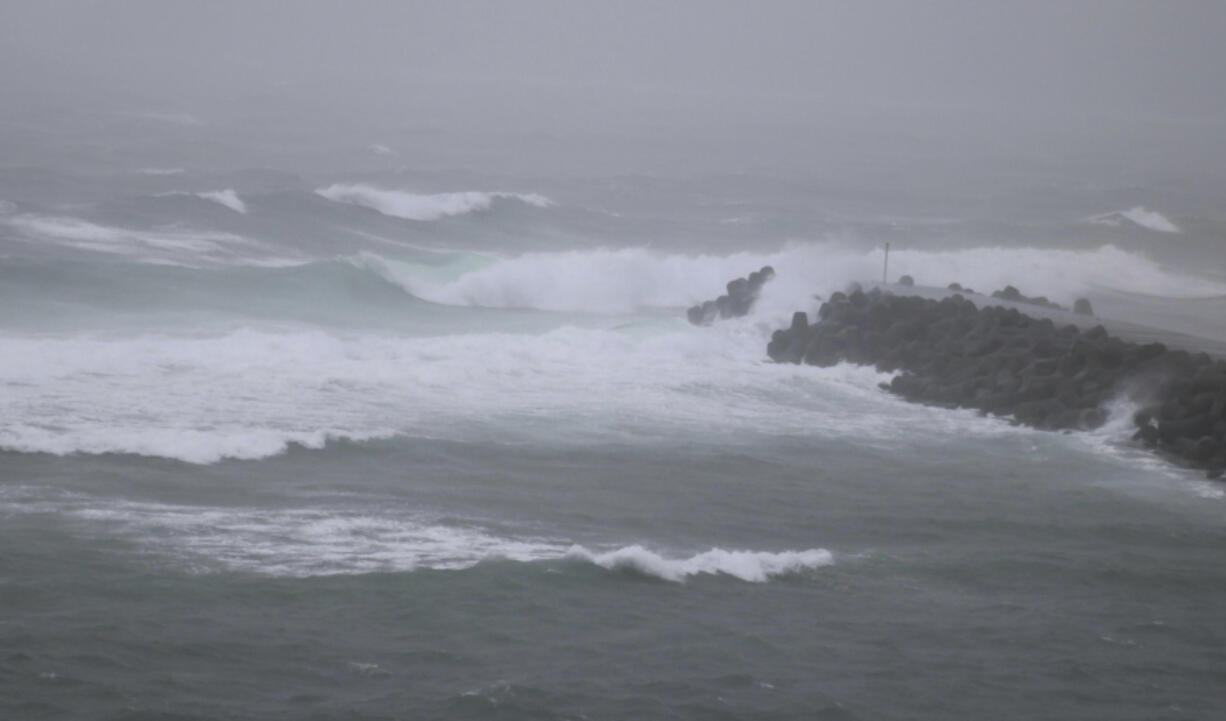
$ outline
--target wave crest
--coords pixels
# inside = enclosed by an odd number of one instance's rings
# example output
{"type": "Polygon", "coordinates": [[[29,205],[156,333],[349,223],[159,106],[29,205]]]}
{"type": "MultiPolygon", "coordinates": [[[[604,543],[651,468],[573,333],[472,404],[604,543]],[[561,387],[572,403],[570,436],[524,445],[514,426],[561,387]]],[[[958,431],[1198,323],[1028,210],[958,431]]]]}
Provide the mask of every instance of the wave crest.
{"type": "Polygon", "coordinates": [[[627,569],[675,583],[697,574],[724,575],[756,583],[833,564],[832,554],[824,549],[775,552],[729,551],[716,548],[685,559],[667,559],[636,544],[597,554],[562,539],[495,531],[479,523],[450,519],[445,521],[427,514],[338,508],[264,508],[174,504],[102,498],[88,494],[58,492],[42,486],[0,486],[0,516],[13,513],[54,514],[93,524],[93,532],[129,537],[141,544],[156,544],[155,552],[178,560],[196,571],[240,571],[276,576],[302,577],[379,572],[412,572],[426,569],[460,571],[491,561],[554,565],[557,561],[578,560],[613,570],[627,569]]]}
{"type": "Polygon", "coordinates": [[[177,196],[194,197],[215,203],[241,214],[248,214],[247,206],[234,189],[228,188],[222,190],[198,192],[174,191],[157,194],[161,197],[172,197],[177,196]]]}
{"type": "Polygon", "coordinates": [[[0,449],[26,453],[44,453],[61,456],[77,454],[122,454],[167,458],[204,466],[224,460],[257,460],[281,454],[294,445],[317,450],[335,441],[371,441],[396,436],[393,430],[292,429],[258,428],[239,426],[219,429],[152,427],[148,424],[124,425],[112,423],[88,427],[75,427],[68,431],[30,424],[13,424],[0,429],[0,449]]]}
{"type": "Polygon", "coordinates": [[[580,546],[574,546],[567,553],[568,558],[582,560],[610,570],[628,570],[674,582],[682,582],[691,576],[702,574],[731,576],[746,582],[762,583],[773,577],[797,573],[833,564],[833,555],[826,549],[774,552],[732,551],[716,548],[687,558],[668,559],[639,545],[633,545],[602,553],[595,553],[580,546]]]}
{"type": "Polygon", "coordinates": [[[1136,206],[1130,209],[1093,216],[1088,220],[1095,224],[1119,227],[1126,222],[1152,231],[1166,233],[1182,233],[1181,228],[1159,212],[1149,210],[1143,206],[1136,206]]]}
{"type": "MultiPolygon", "coordinates": [[[[481,257],[481,262],[446,268],[391,261],[361,264],[423,299],[446,305],[529,308],[554,311],[621,313],[647,307],[684,307],[720,295],[729,280],[766,264],[777,269],[777,277],[765,286],[753,315],[770,318],[810,306],[813,295],[841,290],[851,281],[866,282],[881,277],[881,251],[846,248],[832,243],[797,244],[772,253],[743,252],[725,256],[662,254],[645,248],[607,249],[531,253],[509,258],[481,257]]],[[[1089,251],[991,247],[949,251],[895,250],[890,255],[891,273],[912,275],[921,285],[944,286],[955,281],[987,293],[1011,284],[1031,295],[1044,295],[1066,306],[1097,289],[1109,288],[1172,298],[1199,297],[1226,293],[1226,285],[1165,269],[1144,256],[1107,245],[1089,251]]]]}
{"type": "Polygon", "coordinates": [[[202,199],[217,203],[238,213],[246,215],[248,211],[245,203],[233,189],[224,189],[222,190],[201,192],[194,194],[202,199]]]}
{"type": "Polygon", "coordinates": [[[372,209],[385,215],[418,221],[431,221],[446,217],[490,209],[496,199],[514,199],[542,209],[554,204],[548,197],[534,193],[524,194],[508,192],[478,192],[474,191],[431,194],[417,194],[396,190],[388,190],[365,184],[338,184],[315,190],[318,195],[333,201],[356,205],[372,209]]]}

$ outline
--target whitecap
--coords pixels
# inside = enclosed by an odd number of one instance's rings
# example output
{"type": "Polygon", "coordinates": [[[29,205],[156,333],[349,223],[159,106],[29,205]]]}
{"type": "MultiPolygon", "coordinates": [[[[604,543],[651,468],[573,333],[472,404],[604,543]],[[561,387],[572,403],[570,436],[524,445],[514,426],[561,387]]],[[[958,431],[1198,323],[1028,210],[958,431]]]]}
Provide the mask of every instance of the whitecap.
{"type": "Polygon", "coordinates": [[[605,552],[594,552],[580,546],[574,546],[567,553],[568,558],[582,560],[610,570],[629,570],[673,582],[681,582],[692,576],[701,574],[730,576],[746,582],[761,583],[778,576],[793,574],[833,564],[833,555],[826,549],[811,549],[800,551],[764,552],[715,548],[686,558],[667,558],[640,545],[632,545],[605,552]]]}
{"type": "Polygon", "coordinates": [[[1090,217],[1089,222],[1097,224],[1118,227],[1126,222],[1152,231],[1164,233],[1179,233],[1183,231],[1178,226],[1160,212],[1149,210],[1143,206],[1136,206],[1127,210],[1107,213],[1090,217]]]}
{"type": "Polygon", "coordinates": [[[418,194],[397,190],[384,189],[364,184],[342,184],[338,183],[314,191],[319,195],[335,202],[346,203],[369,208],[390,216],[419,221],[431,221],[446,217],[490,209],[496,199],[515,199],[543,209],[554,204],[549,198],[536,193],[486,192],[471,191],[430,194],[418,194]]]}
{"type": "MultiPolygon", "coordinates": [[[[457,274],[440,275],[435,267],[392,261],[365,264],[415,295],[439,304],[621,314],[648,307],[684,307],[725,294],[726,282],[769,264],[776,269],[776,277],[764,286],[753,317],[785,325],[794,310],[814,310],[814,296],[844,289],[850,281],[868,281],[881,275],[881,251],[848,248],[832,243],[804,243],[765,253],[744,252],[725,255],[663,253],[644,248],[600,249],[528,253],[508,258],[488,257],[457,274]]],[[[948,251],[896,250],[890,255],[891,269],[911,275],[922,285],[943,287],[954,281],[988,292],[1011,284],[1031,295],[1043,295],[1066,305],[1093,291],[1126,283],[1128,292],[1175,298],[1197,297],[1226,293],[1226,284],[1165,269],[1143,255],[1108,246],[1082,251],[1026,248],[980,248],[948,251]]]]}
{"type": "Polygon", "coordinates": [[[201,192],[195,194],[197,197],[217,203],[234,211],[241,214],[246,214],[249,210],[244,202],[233,189],[225,189],[223,190],[201,192]]]}

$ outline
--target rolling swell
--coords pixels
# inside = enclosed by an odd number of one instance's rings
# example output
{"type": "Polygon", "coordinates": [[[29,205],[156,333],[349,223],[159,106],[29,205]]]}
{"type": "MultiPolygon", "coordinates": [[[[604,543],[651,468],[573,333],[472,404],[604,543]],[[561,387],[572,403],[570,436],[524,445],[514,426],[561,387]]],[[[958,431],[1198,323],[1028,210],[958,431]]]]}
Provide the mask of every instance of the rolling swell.
{"type": "Polygon", "coordinates": [[[132,318],[138,315],[153,317],[170,313],[317,322],[328,324],[351,323],[360,327],[377,318],[413,317],[422,302],[375,271],[369,260],[339,258],[283,267],[228,267],[207,269],[165,265],[8,258],[0,259],[0,297],[12,314],[11,325],[52,320],[99,328],[100,316],[132,318]]]}

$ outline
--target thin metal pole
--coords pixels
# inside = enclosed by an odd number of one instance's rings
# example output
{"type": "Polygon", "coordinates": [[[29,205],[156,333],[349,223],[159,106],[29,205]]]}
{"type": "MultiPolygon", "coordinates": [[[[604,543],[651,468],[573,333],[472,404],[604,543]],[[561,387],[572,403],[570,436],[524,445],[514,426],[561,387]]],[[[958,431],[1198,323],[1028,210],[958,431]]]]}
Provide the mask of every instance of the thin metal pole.
{"type": "Polygon", "coordinates": [[[886,242],[884,248],[884,258],[882,279],[882,283],[885,284],[887,283],[888,260],[890,246],[889,242],[886,242]]]}

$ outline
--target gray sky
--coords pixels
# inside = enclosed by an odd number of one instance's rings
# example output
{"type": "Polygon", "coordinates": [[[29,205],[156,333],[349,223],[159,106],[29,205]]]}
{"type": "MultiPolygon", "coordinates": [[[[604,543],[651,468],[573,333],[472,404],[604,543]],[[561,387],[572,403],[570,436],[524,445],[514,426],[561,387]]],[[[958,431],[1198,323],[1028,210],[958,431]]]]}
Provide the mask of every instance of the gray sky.
{"type": "Polygon", "coordinates": [[[135,0],[122,2],[0,1],[0,88],[6,95],[86,114],[128,112],[170,122],[258,126],[260,117],[301,124],[303,134],[398,129],[633,135],[666,143],[678,136],[735,138],[751,129],[778,128],[793,132],[877,128],[883,133],[930,132],[926,125],[976,137],[998,135],[1012,142],[1063,130],[1134,139],[1151,132],[1208,139],[1225,129],[1226,3],[1214,2],[618,2],[296,2],[135,0]]]}

